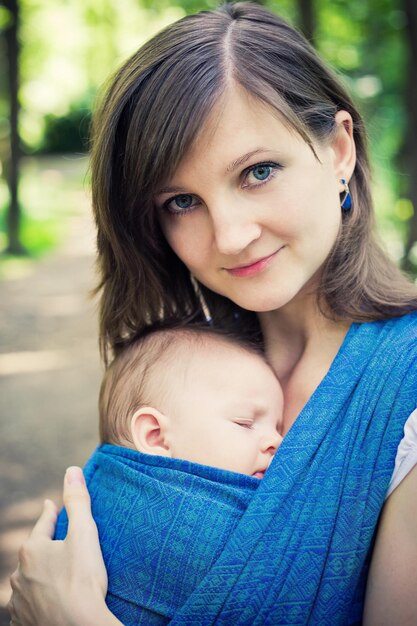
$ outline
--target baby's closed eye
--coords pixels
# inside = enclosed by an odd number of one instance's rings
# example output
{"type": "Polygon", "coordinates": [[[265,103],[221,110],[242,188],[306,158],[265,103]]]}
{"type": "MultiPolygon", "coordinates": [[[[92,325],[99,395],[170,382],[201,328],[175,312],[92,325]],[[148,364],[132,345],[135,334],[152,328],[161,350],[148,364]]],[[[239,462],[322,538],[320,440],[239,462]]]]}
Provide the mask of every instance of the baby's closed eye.
{"type": "Polygon", "coordinates": [[[243,419],[241,420],[236,420],[235,423],[236,424],[242,427],[250,429],[253,427],[253,420],[247,420],[243,419]]]}

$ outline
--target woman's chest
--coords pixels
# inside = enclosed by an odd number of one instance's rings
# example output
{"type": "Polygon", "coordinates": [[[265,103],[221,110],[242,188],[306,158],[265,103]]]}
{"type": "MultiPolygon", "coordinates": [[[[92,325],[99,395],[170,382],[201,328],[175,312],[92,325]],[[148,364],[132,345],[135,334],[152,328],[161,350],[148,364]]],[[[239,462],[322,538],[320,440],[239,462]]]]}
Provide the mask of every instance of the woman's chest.
{"type": "Polygon", "coordinates": [[[334,355],[322,355],[322,359],[301,359],[286,377],[281,377],[280,381],[282,386],[284,397],[283,428],[283,434],[286,434],[327,374],[332,362],[334,355]]]}
{"type": "Polygon", "coordinates": [[[334,333],[311,342],[298,352],[289,350],[285,351],[279,349],[273,350],[268,355],[269,360],[283,389],[284,399],[284,406],[283,421],[284,427],[283,434],[285,435],[311,397],[328,373],[344,339],[346,332],[346,328],[342,328],[338,333],[334,333]]]}

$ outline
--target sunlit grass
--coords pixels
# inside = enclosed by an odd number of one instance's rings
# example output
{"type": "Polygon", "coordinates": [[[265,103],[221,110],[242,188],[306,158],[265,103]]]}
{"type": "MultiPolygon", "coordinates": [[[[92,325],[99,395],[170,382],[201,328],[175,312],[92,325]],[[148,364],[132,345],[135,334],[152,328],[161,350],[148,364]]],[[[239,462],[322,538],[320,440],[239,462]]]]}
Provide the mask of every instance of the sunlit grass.
{"type": "MultiPolygon", "coordinates": [[[[53,157],[28,157],[22,160],[20,187],[21,221],[20,236],[21,243],[28,256],[37,258],[54,249],[64,238],[68,224],[68,217],[83,211],[88,200],[88,183],[86,178],[87,158],[82,155],[66,155],[53,157]]],[[[0,185],[0,248],[3,263],[17,262],[16,258],[6,254],[7,242],[7,219],[8,195],[6,184],[2,179],[0,185]]]]}

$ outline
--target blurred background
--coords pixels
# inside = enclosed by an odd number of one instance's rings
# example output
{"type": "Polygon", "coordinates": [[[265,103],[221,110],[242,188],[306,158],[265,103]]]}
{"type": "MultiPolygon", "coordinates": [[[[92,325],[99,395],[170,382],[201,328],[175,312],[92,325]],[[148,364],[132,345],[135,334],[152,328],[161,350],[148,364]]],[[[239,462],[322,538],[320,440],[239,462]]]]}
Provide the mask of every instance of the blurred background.
{"type": "MultiPolygon", "coordinates": [[[[88,153],[91,114],[99,87],[130,53],[162,27],[188,13],[217,6],[210,0],[70,0],[1,0],[0,7],[0,486],[0,625],[9,623],[4,609],[9,593],[8,576],[15,566],[17,550],[39,512],[43,498],[52,497],[58,501],[65,466],[84,463],[97,440],[96,398],[102,369],[98,358],[95,302],[88,295],[94,284],[94,233],[90,217],[88,153]]],[[[417,2],[413,0],[273,0],[261,2],[299,27],[325,57],[343,76],[367,122],[374,173],[374,192],[380,235],[389,253],[410,274],[417,277],[417,2]]]]}

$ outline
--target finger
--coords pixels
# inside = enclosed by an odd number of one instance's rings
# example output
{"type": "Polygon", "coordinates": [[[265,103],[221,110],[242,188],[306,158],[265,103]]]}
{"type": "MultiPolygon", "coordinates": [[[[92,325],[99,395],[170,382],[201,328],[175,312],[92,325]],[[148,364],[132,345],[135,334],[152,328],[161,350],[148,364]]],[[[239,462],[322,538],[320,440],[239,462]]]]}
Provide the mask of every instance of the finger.
{"type": "Polygon", "coordinates": [[[57,507],[52,501],[47,499],[43,504],[43,509],[40,516],[37,521],[33,528],[30,536],[33,537],[52,538],[54,534],[57,516],[57,507]]]}
{"type": "Polygon", "coordinates": [[[14,615],[14,607],[12,597],[10,597],[6,608],[11,618],[13,619],[14,615]]]}
{"type": "MultiPolygon", "coordinates": [[[[14,592],[19,590],[19,565],[16,570],[12,573],[9,579],[10,586],[13,592],[14,592]]],[[[12,602],[13,598],[13,593],[12,594],[10,598],[10,602],[12,602]]]]}
{"type": "Polygon", "coordinates": [[[81,468],[77,467],[69,467],[65,473],[63,499],[68,516],[68,534],[81,531],[83,532],[87,530],[95,527],[91,512],[91,505],[90,496],[86,486],[84,477],[81,468]]]}
{"type": "Polygon", "coordinates": [[[13,594],[10,598],[6,608],[11,618],[10,624],[17,624],[17,618],[14,606],[13,599],[13,594]]]}

